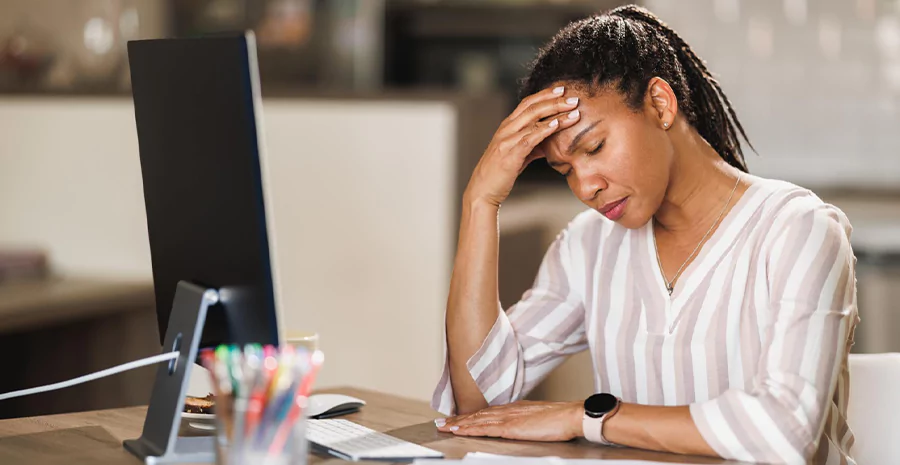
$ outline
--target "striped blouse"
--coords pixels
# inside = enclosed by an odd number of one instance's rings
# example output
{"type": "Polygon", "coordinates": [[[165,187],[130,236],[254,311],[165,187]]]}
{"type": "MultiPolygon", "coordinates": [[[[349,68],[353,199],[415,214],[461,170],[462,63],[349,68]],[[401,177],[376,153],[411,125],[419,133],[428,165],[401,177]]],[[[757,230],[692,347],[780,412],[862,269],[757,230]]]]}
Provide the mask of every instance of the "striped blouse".
{"type": "MultiPolygon", "coordinates": [[[[595,392],[609,392],[630,403],[672,406],[687,405],[702,436],[719,455],[730,459],[761,462],[855,464],[849,453],[854,439],[846,421],[849,382],[848,357],[857,320],[855,260],[849,241],[851,227],[845,215],[809,191],[785,182],[752,177],[750,186],[682,275],[671,297],[667,294],[657,262],[651,223],[631,231],[590,210],[578,215],[549,247],[533,287],[508,311],[501,311],[485,341],[466,366],[491,406],[520,400],[569,355],[589,349],[593,363],[595,392]]],[[[453,414],[456,408],[446,365],[431,404],[442,413],[453,414]]]]}

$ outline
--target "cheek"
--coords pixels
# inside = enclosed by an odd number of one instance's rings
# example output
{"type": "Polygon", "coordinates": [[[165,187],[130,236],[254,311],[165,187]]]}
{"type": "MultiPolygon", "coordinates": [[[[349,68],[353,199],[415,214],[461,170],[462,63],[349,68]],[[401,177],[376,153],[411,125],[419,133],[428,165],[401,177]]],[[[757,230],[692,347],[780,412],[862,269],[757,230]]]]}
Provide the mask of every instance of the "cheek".
{"type": "Polygon", "coordinates": [[[662,157],[663,149],[659,140],[651,134],[643,134],[639,137],[633,138],[630,142],[628,151],[632,155],[628,158],[635,164],[646,168],[652,165],[659,165],[662,157]]]}
{"type": "Polygon", "coordinates": [[[611,175],[617,177],[610,181],[619,184],[633,196],[633,202],[631,211],[627,218],[632,224],[622,224],[627,227],[640,227],[655,214],[661,203],[668,185],[669,158],[658,144],[652,143],[635,141],[628,149],[617,152],[615,159],[610,161],[609,167],[611,175]]]}
{"type": "Polygon", "coordinates": [[[666,137],[658,132],[648,132],[635,128],[633,134],[637,135],[626,142],[619,158],[622,170],[630,174],[630,181],[634,184],[634,188],[644,190],[646,195],[660,189],[665,190],[666,181],[672,157],[672,148],[666,137]]]}

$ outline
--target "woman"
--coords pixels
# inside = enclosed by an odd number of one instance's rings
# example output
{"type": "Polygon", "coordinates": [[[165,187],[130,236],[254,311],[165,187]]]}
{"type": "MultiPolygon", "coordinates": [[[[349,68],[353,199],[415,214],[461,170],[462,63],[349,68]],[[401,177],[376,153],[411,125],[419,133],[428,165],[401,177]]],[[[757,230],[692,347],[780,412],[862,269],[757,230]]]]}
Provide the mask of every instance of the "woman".
{"type": "Polygon", "coordinates": [[[783,182],[748,175],[738,135],[746,137],[732,106],[701,60],[675,32],[645,9],[629,5],[567,26],[539,53],[522,91],[528,96],[501,125],[473,173],[465,194],[458,247],[447,306],[448,361],[432,405],[452,418],[435,420],[440,430],[459,435],[560,442],[582,436],[596,442],[686,454],[700,454],[747,461],[801,463],[854,463],[848,452],[854,440],[846,422],[848,378],[847,357],[857,319],[854,258],[849,242],[850,226],[844,214],[809,191],[783,182]],[[533,288],[505,313],[498,305],[498,211],[525,165],[543,157],[566,179],[572,192],[591,209],[575,218],[548,249],[533,288]],[[583,402],[520,402],[523,397],[568,355],[589,349],[597,394],[583,402]]]}

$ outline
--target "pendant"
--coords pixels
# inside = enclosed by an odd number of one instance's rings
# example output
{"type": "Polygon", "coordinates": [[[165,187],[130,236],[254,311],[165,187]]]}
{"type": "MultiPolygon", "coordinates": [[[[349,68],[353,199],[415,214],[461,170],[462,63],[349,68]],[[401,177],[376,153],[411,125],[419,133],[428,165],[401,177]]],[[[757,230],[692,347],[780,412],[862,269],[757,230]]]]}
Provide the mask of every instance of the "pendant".
{"type": "Polygon", "coordinates": [[[672,296],[674,289],[675,288],[671,285],[667,285],[667,289],[669,296],[672,296]]]}

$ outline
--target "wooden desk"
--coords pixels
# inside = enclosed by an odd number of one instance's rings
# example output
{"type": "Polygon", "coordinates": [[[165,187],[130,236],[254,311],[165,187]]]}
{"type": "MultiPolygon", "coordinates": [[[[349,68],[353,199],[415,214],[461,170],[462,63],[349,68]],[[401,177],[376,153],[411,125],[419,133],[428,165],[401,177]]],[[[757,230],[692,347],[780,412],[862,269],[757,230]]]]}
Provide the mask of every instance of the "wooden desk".
{"type": "MultiPolygon", "coordinates": [[[[24,465],[40,464],[93,465],[137,465],[142,463],[122,448],[122,440],[140,436],[146,407],[131,407],[118,409],[26,418],[0,421],[0,463],[24,465]]],[[[688,457],[631,449],[608,448],[588,443],[582,440],[565,443],[532,443],[480,438],[459,438],[449,434],[437,432],[432,421],[437,415],[426,403],[360,389],[337,389],[330,391],[348,394],[366,400],[368,404],[361,412],[344,417],[374,429],[444,452],[448,458],[460,458],[467,453],[476,451],[523,456],[556,456],[568,458],[605,458],[649,460],[678,463],[734,463],[702,457],[688,457]]],[[[330,465],[343,462],[328,456],[312,455],[309,464],[330,465]]]]}

